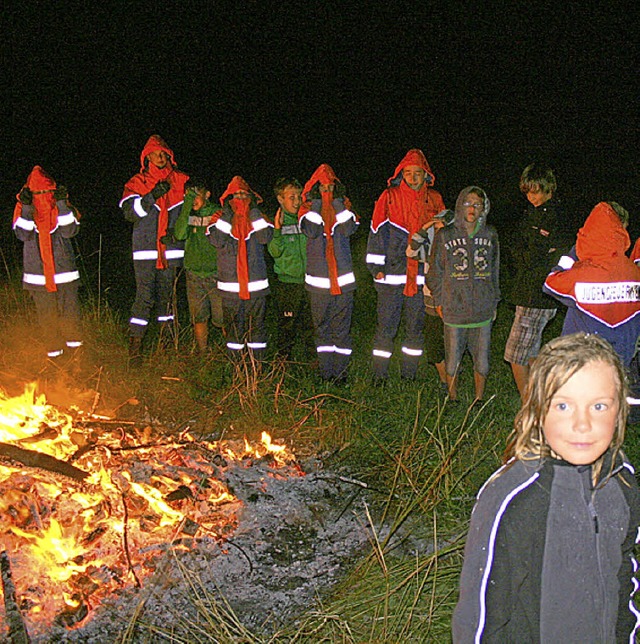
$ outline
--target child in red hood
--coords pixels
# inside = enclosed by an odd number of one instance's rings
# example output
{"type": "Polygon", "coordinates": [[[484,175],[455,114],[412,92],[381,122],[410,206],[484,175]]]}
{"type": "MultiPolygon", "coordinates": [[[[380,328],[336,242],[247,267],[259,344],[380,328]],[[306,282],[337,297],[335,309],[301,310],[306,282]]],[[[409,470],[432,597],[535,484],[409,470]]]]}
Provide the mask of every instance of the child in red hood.
{"type": "MultiPolygon", "coordinates": [[[[405,321],[405,335],[402,345],[402,363],[401,374],[403,378],[414,379],[423,352],[426,311],[421,290],[425,284],[425,275],[420,273],[418,259],[406,256],[406,249],[413,235],[432,224],[435,215],[446,209],[440,193],[431,188],[436,179],[422,151],[418,149],[410,149],[387,181],[388,185],[376,203],[372,219],[368,242],[366,261],[373,278],[377,294],[377,326],[374,340],[373,357],[374,374],[377,379],[386,379],[395,336],[398,330],[403,310],[405,321]]],[[[444,361],[438,361],[437,367],[442,379],[444,378],[444,361]]]]}
{"type": "Polygon", "coordinates": [[[301,231],[307,236],[307,262],[305,278],[305,287],[309,294],[320,374],[323,379],[345,382],[352,349],[350,331],[354,294],[356,286],[352,265],[350,237],[358,227],[358,219],[350,209],[350,202],[345,195],[345,189],[333,170],[328,164],[321,164],[304,186],[302,194],[303,203],[298,212],[301,231]]]}
{"type": "Polygon", "coordinates": [[[148,140],[140,156],[140,171],[126,183],[120,205],[126,219],[134,224],[132,240],[134,267],[136,282],[136,294],[129,322],[130,348],[130,360],[133,367],[141,363],[141,350],[142,340],[153,314],[161,325],[171,324],[174,318],[171,308],[172,297],[177,268],[181,266],[184,253],[184,244],[174,239],[172,232],[184,199],[184,186],[189,176],[177,170],[173,152],[159,135],[153,135],[148,140]]]}
{"type": "Polygon", "coordinates": [[[562,333],[566,335],[579,331],[599,334],[611,343],[627,368],[630,364],[640,332],[640,268],[625,254],[630,245],[630,239],[623,220],[628,220],[628,213],[616,202],[600,202],[594,208],[579,231],[574,252],[562,258],[546,279],[543,290],[568,306],[562,333]]]}
{"type": "Polygon", "coordinates": [[[60,186],[39,166],[34,167],[19,194],[14,211],[13,228],[18,239],[23,242],[23,286],[29,293],[36,307],[37,316],[43,332],[48,358],[59,358],[67,348],[74,351],[82,344],[80,332],[80,316],[78,298],[79,274],[76,268],[74,251],[71,240],[79,231],[79,213],[69,204],[66,187],[60,186]]]}
{"type": "Polygon", "coordinates": [[[220,199],[222,209],[219,219],[209,227],[209,238],[211,243],[218,248],[218,288],[221,293],[223,305],[223,318],[229,355],[234,359],[241,357],[247,349],[258,361],[263,358],[267,345],[267,337],[265,325],[266,297],[270,291],[265,258],[265,247],[272,238],[273,225],[267,221],[258,206],[263,200],[241,176],[234,176],[220,199]]]}

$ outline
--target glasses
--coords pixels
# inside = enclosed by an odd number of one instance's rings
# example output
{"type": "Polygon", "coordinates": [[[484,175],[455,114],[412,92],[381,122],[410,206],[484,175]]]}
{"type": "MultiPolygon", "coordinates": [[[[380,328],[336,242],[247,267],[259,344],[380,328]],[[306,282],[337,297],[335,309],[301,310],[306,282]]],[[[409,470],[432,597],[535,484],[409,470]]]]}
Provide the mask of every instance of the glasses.
{"type": "Polygon", "coordinates": [[[461,205],[466,208],[472,207],[476,210],[480,210],[483,209],[484,205],[483,203],[476,203],[466,202],[461,205]]]}

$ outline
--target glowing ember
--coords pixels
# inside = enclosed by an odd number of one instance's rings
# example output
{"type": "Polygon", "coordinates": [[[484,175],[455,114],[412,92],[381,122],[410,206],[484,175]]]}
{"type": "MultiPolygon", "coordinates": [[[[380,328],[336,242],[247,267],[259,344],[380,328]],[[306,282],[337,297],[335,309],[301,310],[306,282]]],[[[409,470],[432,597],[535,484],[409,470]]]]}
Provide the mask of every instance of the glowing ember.
{"type": "Polygon", "coordinates": [[[29,386],[21,397],[9,398],[0,390],[0,550],[6,553],[12,570],[17,607],[31,633],[43,631],[54,622],[71,627],[86,617],[106,596],[127,586],[138,585],[156,568],[154,558],[171,547],[186,547],[200,539],[223,539],[235,530],[240,503],[221,480],[230,460],[242,466],[263,458],[274,468],[286,466],[288,476],[302,475],[293,455],[264,432],[260,445],[196,441],[187,431],[171,442],[152,442],[148,433],[101,422],[109,419],[74,414],[74,418],[46,404],[45,396],[36,396],[34,384],[29,386]]]}

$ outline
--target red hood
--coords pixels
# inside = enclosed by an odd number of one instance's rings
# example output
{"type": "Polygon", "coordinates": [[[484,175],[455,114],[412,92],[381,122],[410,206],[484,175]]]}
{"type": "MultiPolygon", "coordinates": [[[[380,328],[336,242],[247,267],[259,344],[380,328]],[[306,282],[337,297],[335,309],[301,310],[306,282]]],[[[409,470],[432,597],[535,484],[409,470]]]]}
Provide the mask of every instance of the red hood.
{"type": "Polygon", "coordinates": [[[625,254],[630,245],[629,235],[612,207],[607,202],[600,202],[594,207],[577,236],[576,251],[580,261],[590,261],[594,264],[605,266],[613,260],[625,254]]]}
{"type": "Polygon", "coordinates": [[[399,186],[402,180],[402,172],[404,168],[410,165],[418,166],[425,170],[426,174],[425,180],[426,184],[430,186],[435,183],[435,176],[431,170],[424,153],[419,149],[410,149],[396,168],[393,175],[388,180],[388,186],[399,186]]]}
{"type": "Polygon", "coordinates": [[[262,203],[263,200],[261,196],[253,190],[246,181],[240,176],[236,175],[231,180],[222,196],[220,198],[221,205],[224,205],[227,198],[240,190],[245,191],[252,195],[257,203],[262,203]]]}
{"type": "Polygon", "coordinates": [[[327,164],[321,164],[315,171],[310,179],[306,183],[303,189],[302,196],[304,200],[310,199],[309,194],[317,183],[325,184],[340,183],[340,181],[337,177],[333,169],[327,164]]]}
{"type": "Polygon", "coordinates": [[[175,160],[173,151],[159,135],[152,135],[148,140],[143,149],[140,158],[140,168],[141,172],[145,170],[145,161],[147,157],[151,152],[164,151],[168,156],[173,167],[177,166],[175,160]]]}

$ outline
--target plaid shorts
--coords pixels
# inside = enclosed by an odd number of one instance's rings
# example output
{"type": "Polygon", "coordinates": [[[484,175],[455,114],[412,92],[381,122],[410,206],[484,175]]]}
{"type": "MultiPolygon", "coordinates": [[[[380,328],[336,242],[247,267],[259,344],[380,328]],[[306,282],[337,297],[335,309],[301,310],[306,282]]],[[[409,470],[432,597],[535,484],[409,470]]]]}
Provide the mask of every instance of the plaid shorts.
{"type": "Polygon", "coordinates": [[[524,365],[537,356],[540,350],[542,335],[545,327],[556,315],[557,309],[542,309],[516,306],[515,318],[505,347],[504,358],[507,362],[524,365]]]}

